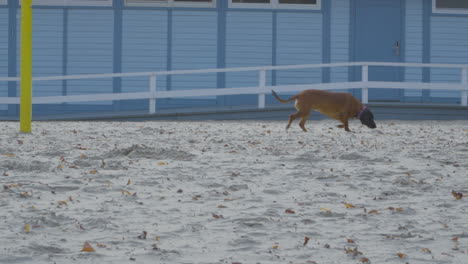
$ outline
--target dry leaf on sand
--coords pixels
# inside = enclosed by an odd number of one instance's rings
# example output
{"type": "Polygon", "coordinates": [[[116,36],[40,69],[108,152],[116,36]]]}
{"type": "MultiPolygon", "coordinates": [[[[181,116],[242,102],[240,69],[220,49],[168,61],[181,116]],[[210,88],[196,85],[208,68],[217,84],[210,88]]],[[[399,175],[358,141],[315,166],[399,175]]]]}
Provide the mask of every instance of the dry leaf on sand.
{"type": "Polygon", "coordinates": [[[94,248],[86,241],[85,242],[81,251],[82,252],[96,252],[94,248]]]}

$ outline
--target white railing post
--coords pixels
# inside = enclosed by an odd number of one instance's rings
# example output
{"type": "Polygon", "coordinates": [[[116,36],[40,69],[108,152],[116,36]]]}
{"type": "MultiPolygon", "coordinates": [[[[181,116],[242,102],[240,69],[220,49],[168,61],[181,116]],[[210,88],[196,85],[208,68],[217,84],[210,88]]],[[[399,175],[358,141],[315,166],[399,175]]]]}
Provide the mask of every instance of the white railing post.
{"type": "Polygon", "coordinates": [[[363,84],[362,91],[362,102],[363,104],[367,104],[368,102],[368,88],[367,84],[368,80],[368,72],[369,66],[365,64],[363,64],[362,67],[362,80],[363,84]]]}
{"type": "Polygon", "coordinates": [[[266,70],[260,70],[259,73],[259,91],[258,104],[258,108],[265,108],[265,98],[266,74],[266,70]]]}
{"type": "Polygon", "coordinates": [[[461,75],[462,73],[461,80],[462,84],[465,86],[461,93],[461,105],[466,106],[467,106],[468,96],[468,67],[464,67],[466,68],[462,68],[461,75]]]}
{"type": "Polygon", "coordinates": [[[151,75],[150,78],[150,88],[149,93],[150,91],[149,106],[149,112],[150,114],[154,114],[156,111],[156,84],[157,80],[156,75],[151,75]]]}

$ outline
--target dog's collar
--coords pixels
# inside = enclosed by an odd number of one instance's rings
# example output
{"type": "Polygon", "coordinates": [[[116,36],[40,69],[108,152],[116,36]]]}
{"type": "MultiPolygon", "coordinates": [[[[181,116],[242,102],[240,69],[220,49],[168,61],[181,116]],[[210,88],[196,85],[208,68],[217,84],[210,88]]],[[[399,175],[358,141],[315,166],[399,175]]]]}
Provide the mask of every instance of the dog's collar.
{"type": "Polygon", "coordinates": [[[360,118],[363,113],[367,108],[367,106],[363,105],[360,111],[357,116],[358,119],[360,119],[360,118]]]}

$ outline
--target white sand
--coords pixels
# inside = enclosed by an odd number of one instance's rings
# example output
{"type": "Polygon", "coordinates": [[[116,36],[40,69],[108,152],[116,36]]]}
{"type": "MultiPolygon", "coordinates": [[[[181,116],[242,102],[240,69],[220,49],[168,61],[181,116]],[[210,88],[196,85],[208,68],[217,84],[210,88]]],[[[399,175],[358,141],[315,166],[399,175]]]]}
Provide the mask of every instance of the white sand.
{"type": "Polygon", "coordinates": [[[18,134],[18,123],[1,122],[0,141],[0,181],[3,187],[0,194],[0,263],[285,263],[363,263],[367,259],[372,263],[468,263],[468,196],[456,201],[451,190],[468,195],[468,122],[400,121],[378,122],[378,128],[374,130],[361,126],[357,120],[351,123],[352,134],[336,127],[336,120],[308,121],[309,132],[303,133],[295,123],[288,133],[284,130],[286,121],[236,122],[37,122],[33,124],[34,134],[18,134]],[[93,246],[97,252],[79,252],[86,240],[93,246]],[[144,230],[147,234],[147,239],[138,239],[144,230]],[[345,249],[356,249],[356,253],[346,253],[345,249]],[[347,209],[343,202],[356,206],[347,209]],[[25,229],[26,223],[32,228],[28,233],[25,229]],[[305,236],[311,239],[303,246],[305,236]]]}

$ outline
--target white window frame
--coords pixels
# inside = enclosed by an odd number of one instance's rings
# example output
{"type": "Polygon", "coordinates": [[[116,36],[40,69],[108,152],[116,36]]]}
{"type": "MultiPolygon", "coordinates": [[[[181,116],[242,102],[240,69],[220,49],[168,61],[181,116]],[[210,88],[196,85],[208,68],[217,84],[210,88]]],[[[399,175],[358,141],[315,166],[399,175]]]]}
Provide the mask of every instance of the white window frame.
{"type": "Polygon", "coordinates": [[[432,11],[433,13],[452,14],[468,14],[468,8],[437,8],[436,5],[436,1],[438,0],[432,0],[432,11]]]}
{"type": "Polygon", "coordinates": [[[129,6],[158,7],[199,7],[212,8],[216,7],[216,0],[210,0],[210,2],[202,2],[200,3],[187,1],[187,2],[182,1],[166,0],[153,0],[153,2],[149,2],[152,0],[143,1],[145,0],[140,0],[141,4],[138,0],[124,0],[124,2],[125,6],[129,6]],[[129,2],[131,1],[136,1],[138,2],[129,2]]]}
{"type": "Polygon", "coordinates": [[[270,3],[264,3],[266,4],[258,3],[233,3],[233,1],[232,0],[228,0],[228,4],[229,8],[242,8],[275,9],[301,9],[316,10],[320,10],[321,8],[321,1],[323,0],[317,0],[316,4],[281,4],[280,5],[279,0],[270,0],[270,3]]]}
{"type": "MultiPolygon", "coordinates": [[[[42,0],[38,1],[38,0],[34,1],[34,0],[32,2],[33,6],[36,5],[60,6],[112,6],[113,3],[112,0],[42,0]]],[[[20,6],[22,4],[22,0],[20,0],[19,2],[20,6]]]]}

